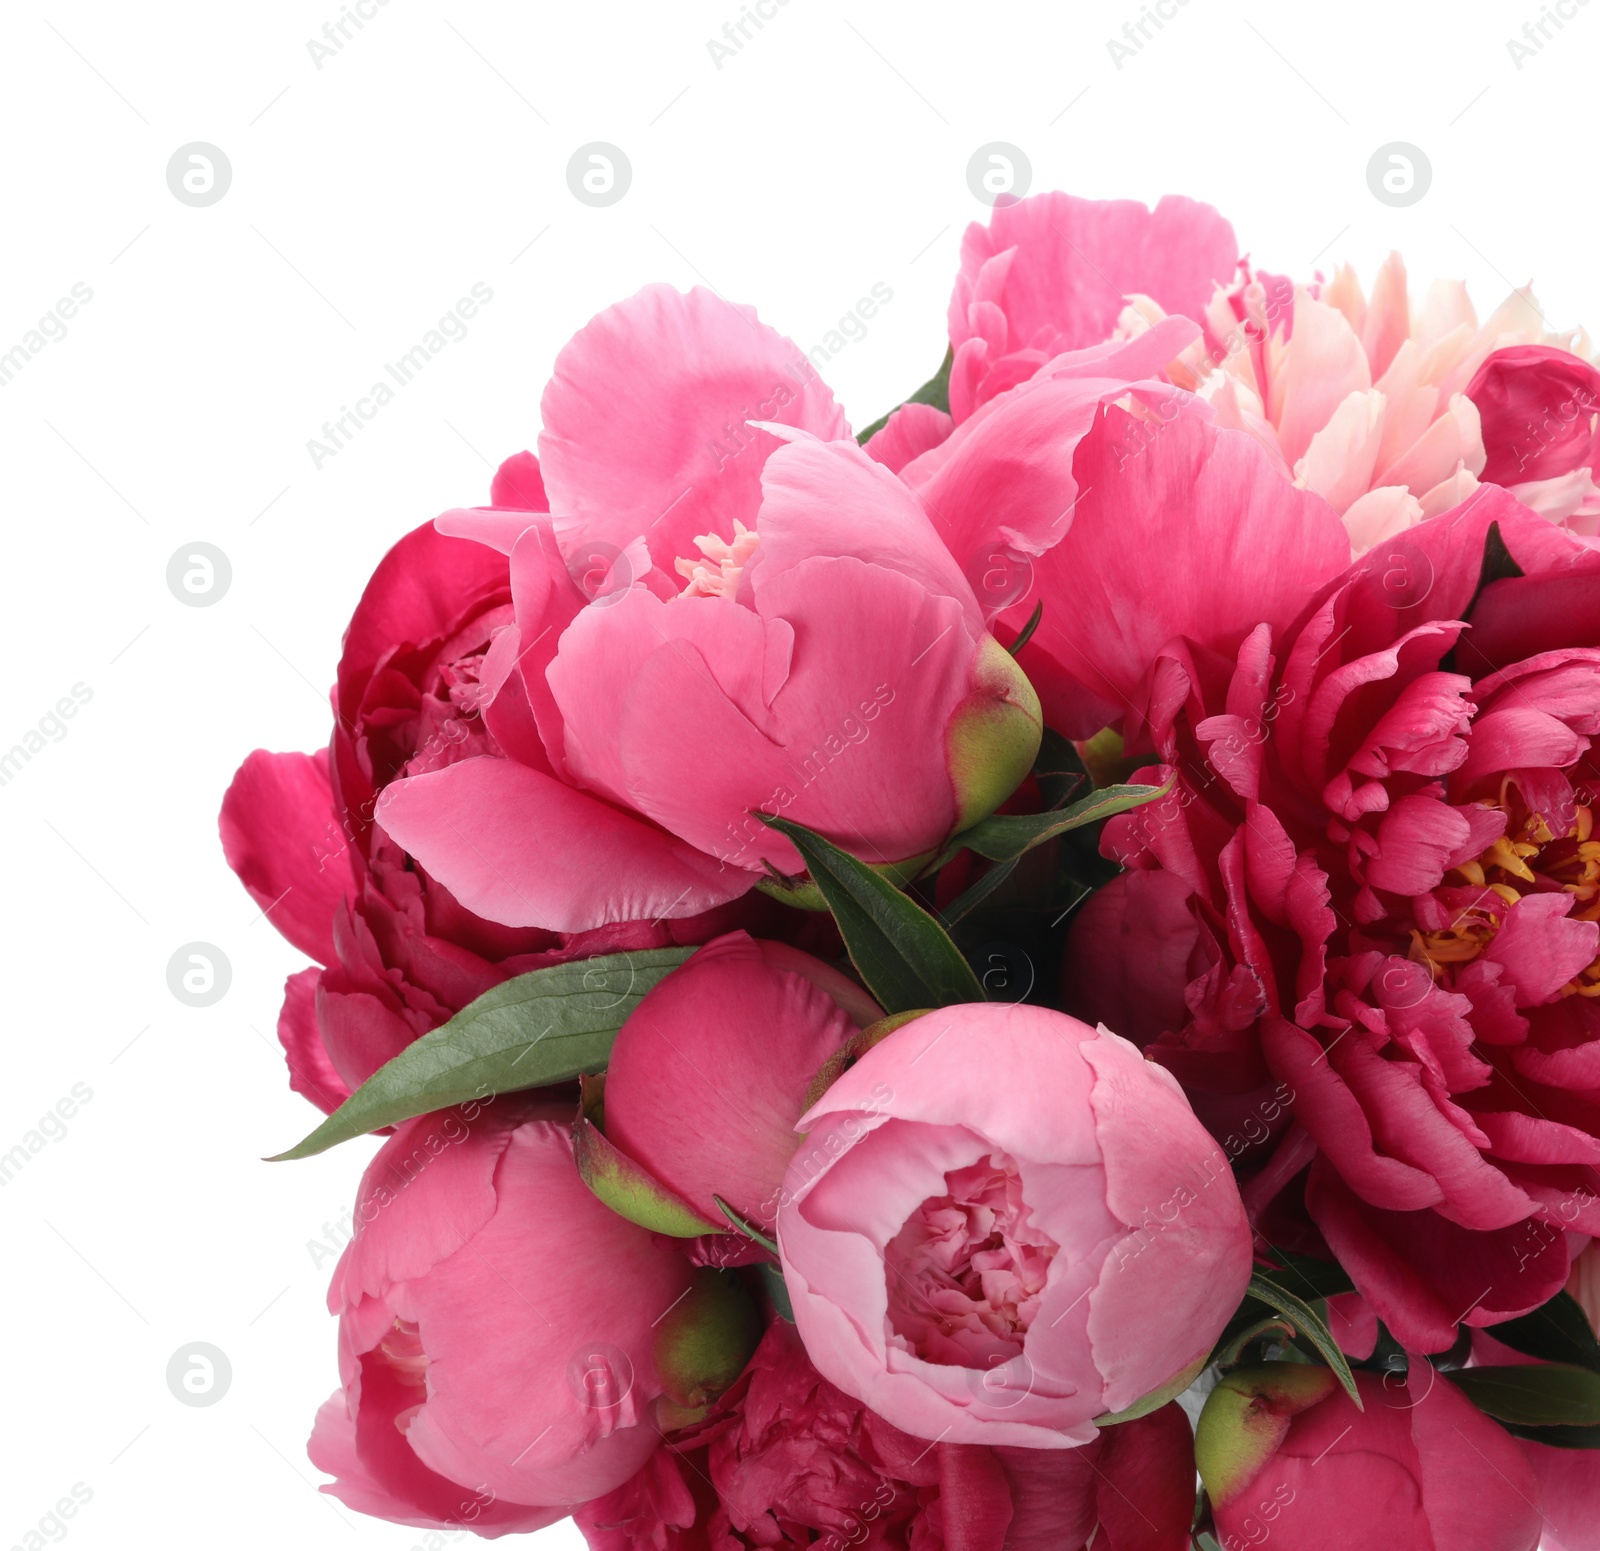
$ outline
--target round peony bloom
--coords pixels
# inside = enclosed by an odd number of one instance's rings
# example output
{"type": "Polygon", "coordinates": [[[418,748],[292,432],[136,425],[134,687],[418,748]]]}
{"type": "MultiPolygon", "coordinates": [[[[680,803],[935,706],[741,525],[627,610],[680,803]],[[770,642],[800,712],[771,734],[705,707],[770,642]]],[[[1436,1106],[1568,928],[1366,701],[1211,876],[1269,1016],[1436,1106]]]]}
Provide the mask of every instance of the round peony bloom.
{"type": "Polygon", "coordinates": [[[618,1033],[609,1063],[604,1093],[605,1132],[609,1142],[716,1226],[726,1222],[714,1199],[719,1196],[749,1221],[771,1230],[787,1165],[799,1142],[794,1130],[818,1070],[862,1027],[884,1016],[862,987],[821,961],[786,944],[756,941],[740,931],[712,942],[646,994],[618,1033]]]}
{"type": "Polygon", "coordinates": [[[1039,1007],[984,1004],[944,1008],[907,1022],[864,1053],[800,1120],[809,1133],[789,1166],[776,1224],[781,1260],[800,1334],[821,1373],[908,1433],[946,1441],[1061,1449],[1093,1441],[1098,1419],[1168,1400],[1188,1383],[1242,1297],[1251,1270],[1250,1236],[1231,1171],[1169,1076],[1117,1036],[1039,1007]]]}
{"type": "Polygon", "coordinates": [[[576,933],[617,921],[694,916],[805,867],[793,846],[754,815],[786,815],[896,874],[913,873],[950,834],[993,811],[1028,773],[1042,732],[1038,702],[1022,671],[989,632],[972,589],[909,489],[844,438],[836,410],[786,376],[800,357],[786,340],[710,294],[653,287],[601,315],[564,348],[544,401],[543,463],[553,514],[487,510],[449,514],[439,525],[508,553],[515,621],[498,634],[484,666],[484,714],[501,747],[393,782],[378,801],[377,821],[472,910],[503,923],[576,933]]]}
{"type": "Polygon", "coordinates": [[[685,1396],[685,1344],[672,1314],[689,1296],[697,1273],[670,1243],[624,1220],[596,1201],[577,1174],[567,1125],[540,1108],[504,1101],[419,1118],[402,1125],[377,1153],[362,1180],[354,1234],[333,1277],[328,1302],[340,1319],[341,1389],[320,1411],[310,1445],[311,1460],[336,1478],[325,1489],[360,1511],[410,1524],[473,1529],[486,1536],[541,1527],[629,1480],[658,1445],[657,1404],[663,1395],[685,1396]]]}
{"type": "Polygon", "coordinates": [[[1087,1551],[1182,1551],[1194,1502],[1192,1436],[1186,1415],[1174,1404],[1110,1429],[1082,1449],[1059,1451],[933,1442],[905,1434],[824,1379],[812,1365],[793,1327],[779,1320],[770,1327],[740,1380],[700,1424],[676,1436],[621,1489],[576,1511],[574,1517],[594,1551],[745,1551],[758,1547],[867,1547],[871,1551],[1087,1551]]]}
{"type": "MultiPolygon", "coordinates": [[[[752,899],[699,918],[633,921],[577,935],[501,925],[477,916],[403,850],[373,817],[378,797],[391,781],[497,752],[504,732],[484,702],[483,669],[492,644],[514,617],[505,559],[482,545],[439,534],[431,523],[405,536],[385,555],[368,583],[346,630],[334,694],[335,722],[330,750],[313,754],[254,752],[242,764],[224,799],[219,825],[226,859],[271,922],[318,965],[290,976],[278,1027],[294,1090],[329,1112],[386,1061],[502,980],[545,965],[614,951],[701,942],[738,923],[758,926],[771,935],[793,930],[793,914],[771,901],[752,899]]],[[[501,466],[491,494],[497,508],[544,502],[537,462],[523,453],[501,466]]]]}
{"type": "Polygon", "coordinates": [[[1273,1363],[1229,1372],[1208,1397],[1196,1433],[1196,1457],[1213,1513],[1216,1537],[1225,1550],[1278,1542],[1299,1551],[1340,1551],[1353,1546],[1381,1546],[1399,1551],[1533,1551],[1541,1543],[1540,1485],[1515,1439],[1473,1406],[1444,1375],[1418,1360],[1407,1374],[1355,1374],[1364,1409],[1357,1410],[1330,1369],[1305,1364],[1273,1363]]]}
{"type": "MultiPolygon", "coordinates": [[[[1293,620],[1276,608],[1285,579],[1242,568],[1228,592],[1229,620],[1151,586],[1147,557],[1165,553],[1174,529],[1248,550],[1270,517],[1270,502],[1244,503],[1205,475],[1231,433],[1180,417],[1119,472],[1095,462],[1102,477],[1060,549],[1095,582],[1070,628],[1086,682],[1116,686],[1128,750],[1155,754],[1139,779],[1177,778],[1173,797],[1107,824],[1101,849],[1132,868],[1087,906],[1072,930],[1065,981],[1072,1010],[1139,1031],[1220,1137],[1279,1088],[1276,1151],[1246,1191],[1252,1207],[1308,1210],[1307,1248],[1336,1257],[1389,1330],[1412,1351],[1447,1350],[1461,1322],[1481,1327],[1534,1310],[1567,1282],[1570,1250],[1600,1228],[1600,846],[1593,840],[1591,738],[1600,728],[1600,555],[1492,486],[1346,568],[1308,563],[1293,578],[1308,603],[1293,620]],[[1138,635],[1107,631],[1106,614],[1138,607],[1138,635]]],[[[1104,436],[1116,411],[1079,448],[1080,477],[1104,436]]],[[[1288,485],[1263,469],[1272,501],[1285,499],[1288,485]]]]}

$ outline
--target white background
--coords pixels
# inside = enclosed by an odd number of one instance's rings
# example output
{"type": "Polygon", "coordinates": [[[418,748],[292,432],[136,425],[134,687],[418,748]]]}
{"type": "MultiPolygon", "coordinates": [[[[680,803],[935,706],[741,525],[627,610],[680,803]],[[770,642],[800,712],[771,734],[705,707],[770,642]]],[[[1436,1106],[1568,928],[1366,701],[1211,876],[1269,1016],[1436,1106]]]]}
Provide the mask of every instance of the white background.
{"type": "MultiPolygon", "coordinates": [[[[283,977],[301,965],[227,872],[214,835],[220,793],[245,752],[322,744],[340,634],[367,574],[391,541],[444,508],[486,501],[491,464],[536,439],[538,396],[559,345],[595,311],[651,280],[711,284],[810,347],[879,281],[894,299],[823,371],[859,426],[899,400],[937,365],[961,228],[984,213],[965,183],[968,158],[990,140],[1021,146],[1040,188],[1145,199],[1180,191],[1219,205],[1256,262],[1300,277],[1348,258],[1364,275],[1400,246],[1415,277],[1466,277],[1482,313],[1532,276],[1551,324],[1599,323],[1592,108],[1600,0],[1517,69],[1507,45],[1540,5],[1190,0],[1119,70],[1107,49],[1138,3],[953,6],[792,0],[719,71],[707,47],[737,3],[548,5],[390,0],[319,71],[306,45],[338,12],[337,2],[97,4],[0,4],[0,353],[80,281],[94,300],[0,392],[0,514],[5,540],[0,752],[81,683],[93,699],[0,793],[6,951],[0,1153],[81,1082],[93,1100],[1,1190],[5,1328],[0,1546],[12,1545],[79,1481],[94,1495],[67,1527],[73,1545],[411,1547],[421,1533],[358,1517],[317,1493],[303,1447],[314,1409],[335,1384],[334,1330],[310,1247],[347,1208],[368,1143],[295,1165],[258,1162],[306,1131],[314,1113],[288,1090],[273,1033],[283,977]],[[349,447],[315,469],[305,444],[478,281],[495,299],[349,447]],[[204,1011],[182,1006],[166,988],[168,958],[197,938],[222,946],[234,969],[229,994],[204,1011]],[[566,187],[568,157],[594,139],[624,148],[634,181],[618,205],[588,209],[566,187]],[[1368,192],[1368,157],[1396,139],[1424,148],[1434,183],[1414,207],[1390,209],[1368,192]],[[164,580],[170,555],[199,539],[226,552],[234,581],[215,607],[181,607],[164,580]],[[178,1405],[164,1382],[169,1356],[197,1340],[229,1355],[233,1386],[212,1408],[178,1405]],[[191,140],[221,146],[234,172],[223,200],[191,209],[167,190],[167,160],[191,140]]],[[[569,1523],[540,1544],[576,1545],[569,1523]]]]}

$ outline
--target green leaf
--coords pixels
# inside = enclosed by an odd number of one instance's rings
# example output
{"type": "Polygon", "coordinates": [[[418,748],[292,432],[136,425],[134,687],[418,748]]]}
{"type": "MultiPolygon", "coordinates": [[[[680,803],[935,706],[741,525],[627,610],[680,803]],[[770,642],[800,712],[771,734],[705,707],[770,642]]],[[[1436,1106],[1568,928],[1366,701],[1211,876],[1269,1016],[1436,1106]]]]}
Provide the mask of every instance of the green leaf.
{"type": "Polygon", "coordinates": [[[438,1028],[425,1035],[384,1065],[303,1141],[269,1162],[310,1157],[350,1138],[424,1114],[502,1092],[542,1087],[605,1070],[617,1030],[646,993],[691,956],[695,948],[673,947],[598,957],[531,971],[493,988],[438,1028]]]}
{"type": "Polygon", "coordinates": [[[1270,1258],[1279,1263],[1280,1269],[1269,1266],[1261,1268],[1277,1283],[1310,1302],[1354,1291],[1354,1285],[1346,1270],[1334,1263],[1270,1246],[1270,1258]]]}
{"type": "Polygon", "coordinates": [[[1045,727],[1042,733],[1040,749],[1032,770],[1046,808],[1053,811],[1063,807],[1068,797],[1089,779],[1087,771],[1075,745],[1053,729],[1045,727]]]}
{"type": "Polygon", "coordinates": [[[713,1194],[713,1201],[737,1232],[754,1242],[776,1257],[778,1251],[777,1244],[771,1237],[765,1234],[736,1211],[720,1196],[713,1194]]]}
{"type": "MultiPolygon", "coordinates": [[[[1041,797],[1052,812],[1063,807],[1068,797],[1088,779],[1074,744],[1047,726],[1043,731],[1040,750],[1032,769],[1041,797]]],[[[938,921],[948,932],[989,899],[1014,873],[1020,860],[1020,855],[994,865],[939,914],[938,921]]]]}
{"type": "Polygon", "coordinates": [[[1224,1369],[1238,1364],[1246,1347],[1258,1341],[1265,1340],[1280,1334],[1292,1338],[1298,1334],[1296,1327],[1280,1315],[1270,1314],[1246,1325],[1215,1349],[1212,1359],[1224,1369]]]}
{"type": "MultiPolygon", "coordinates": [[[[953,362],[953,348],[948,348],[942,363],[936,374],[911,394],[905,403],[926,403],[948,414],[949,408],[949,380],[953,362]]],[[[863,445],[886,424],[893,410],[878,419],[857,435],[857,442],[863,445]]]]}
{"type": "Polygon", "coordinates": [[[1520,1353],[1547,1361],[1582,1366],[1600,1374],[1600,1344],[1582,1308],[1569,1293],[1562,1291],[1544,1305],[1528,1314],[1487,1328],[1485,1333],[1520,1353]]]}
{"type": "Polygon", "coordinates": [[[951,838],[935,865],[942,865],[963,848],[995,861],[1008,861],[1059,835],[1124,812],[1166,795],[1173,788],[1171,780],[1159,787],[1144,785],[1116,785],[1099,789],[1063,810],[1031,815],[992,815],[951,838]]]}
{"type": "Polygon", "coordinates": [[[795,1324],[792,1303],[781,1267],[770,1262],[760,1262],[759,1267],[765,1288],[778,1316],[791,1325],[795,1324]]]}
{"type": "Polygon", "coordinates": [[[1284,1316],[1302,1336],[1309,1340],[1336,1375],[1359,1410],[1364,1407],[1349,1364],[1323,1319],[1303,1300],[1283,1287],[1261,1270],[1252,1273],[1248,1289],[1249,1295],[1284,1316]]]}
{"type": "Polygon", "coordinates": [[[1502,1423],[1513,1436],[1529,1439],[1553,1447],[1573,1449],[1600,1449],[1600,1426],[1591,1427],[1561,1426],[1531,1427],[1502,1423]]]}
{"type": "Polygon", "coordinates": [[[865,864],[808,829],[789,820],[757,813],[758,818],[790,839],[804,858],[811,876],[832,911],[850,956],[866,985],[887,1013],[986,1000],[975,974],[940,924],[915,902],[865,864]]]}
{"type": "Polygon", "coordinates": [[[1502,1422],[1530,1428],[1554,1426],[1577,1427],[1600,1427],[1600,1374],[1569,1364],[1535,1364],[1518,1366],[1466,1368],[1448,1375],[1480,1410],[1502,1422]]]}

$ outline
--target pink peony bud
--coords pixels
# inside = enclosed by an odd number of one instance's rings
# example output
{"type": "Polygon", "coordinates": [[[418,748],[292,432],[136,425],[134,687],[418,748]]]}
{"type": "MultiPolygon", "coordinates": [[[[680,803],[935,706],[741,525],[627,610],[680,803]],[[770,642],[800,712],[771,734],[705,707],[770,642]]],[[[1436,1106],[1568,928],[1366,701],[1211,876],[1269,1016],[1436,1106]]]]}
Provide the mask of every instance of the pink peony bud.
{"type": "Polygon", "coordinates": [[[1196,1460],[1212,1505],[1218,1541],[1226,1551],[1272,1542],[1301,1551],[1345,1551],[1352,1547],[1381,1546],[1394,1551],[1534,1551],[1541,1533],[1540,1488],[1515,1439],[1475,1408],[1443,1374],[1418,1358],[1408,1375],[1356,1373],[1364,1410],[1357,1410],[1330,1369],[1295,1363],[1275,1363],[1229,1372],[1208,1398],[1196,1433],[1196,1460]]]}
{"type": "Polygon", "coordinates": [[[1242,1297],[1250,1274],[1250,1235],[1227,1160],[1192,1114],[1175,1081],[1111,1032],[1032,1006],[967,1005],[942,1009],[903,1025],[865,1053],[800,1120],[809,1133],[787,1170],[777,1236],[799,1331],[823,1375],[907,1432],[947,1441],[1062,1449],[1094,1440],[1097,1420],[1153,1409],[1188,1383],[1242,1297]]]}
{"type": "Polygon", "coordinates": [[[865,991],[837,971],[797,949],[736,932],[710,944],[646,995],[617,1036],[605,1086],[605,1128],[608,1141],[718,1228],[727,1224],[713,1197],[719,1196],[748,1220],[770,1229],[785,1169],[798,1143],[795,1131],[810,1084],[821,1066],[863,1025],[878,1019],[882,1012],[865,991]]]}
{"type": "Polygon", "coordinates": [[[340,1318],[341,1389],[320,1411],[310,1445],[312,1462],[337,1478],[326,1489],[355,1509],[408,1524],[467,1527],[487,1536],[539,1528],[628,1480],[658,1446],[657,1402],[696,1404],[736,1376],[757,1334],[728,1309],[714,1272],[697,1273],[666,1241],[608,1211],[582,1184],[573,1161],[566,1113],[503,1101],[419,1118],[401,1127],[376,1155],[361,1184],[354,1235],[333,1277],[328,1301],[340,1318]],[[719,1331],[743,1346],[730,1358],[719,1331]]]}

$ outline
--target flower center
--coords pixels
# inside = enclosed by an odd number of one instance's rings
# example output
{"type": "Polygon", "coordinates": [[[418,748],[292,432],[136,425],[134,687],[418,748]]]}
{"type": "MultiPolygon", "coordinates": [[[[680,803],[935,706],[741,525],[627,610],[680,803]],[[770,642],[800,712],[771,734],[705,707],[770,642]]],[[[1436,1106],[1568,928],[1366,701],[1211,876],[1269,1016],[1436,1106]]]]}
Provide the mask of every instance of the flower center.
{"type": "Polygon", "coordinates": [[[680,597],[734,597],[743,571],[759,546],[759,535],[734,519],[735,536],[731,543],[714,534],[698,536],[694,541],[703,558],[678,558],[675,563],[676,571],[688,581],[680,597]]]}
{"type": "MultiPolygon", "coordinates": [[[[1592,838],[1594,826],[1591,808],[1577,804],[1563,834],[1553,833],[1548,816],[1522,805],[1506,786],[1495,806],[1507,812],[1507,829],[1479,857],[1452,870],[1465,886],[1446,886],[1437,895],[1453,916],[1445,927],[1429,931],[1412,929],[1410,959],[1427,967],[1437,982],[1448,967],[1476,960],[1503,924],[1507,913],[1524,895],[1565,891],[1574,898],[1567,920],[1600,921],[1600,839],[1592,838]]],[[[1562,995],[1600,996],[1600,958],[1562,988],[1562,995]]]]}
{"type": "Polygon", "coordinates": [[[923,1201],[885,1248],[889,1323],[908,1349],[929,1362],[986,1369],[1020,1354],[1043,1295],[1051,1263],[1060,1246],[1033,1224],[1015,1162],[1001,1152],[945,1175],[946,1193],[923,1201]]]}

